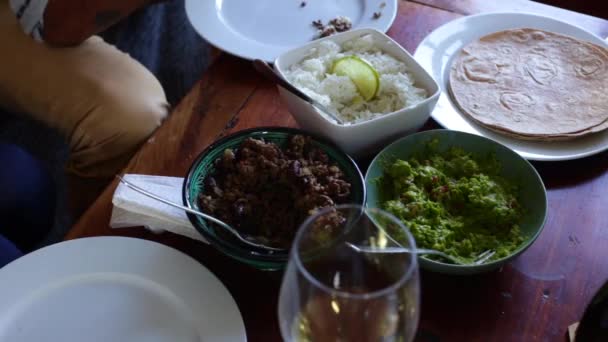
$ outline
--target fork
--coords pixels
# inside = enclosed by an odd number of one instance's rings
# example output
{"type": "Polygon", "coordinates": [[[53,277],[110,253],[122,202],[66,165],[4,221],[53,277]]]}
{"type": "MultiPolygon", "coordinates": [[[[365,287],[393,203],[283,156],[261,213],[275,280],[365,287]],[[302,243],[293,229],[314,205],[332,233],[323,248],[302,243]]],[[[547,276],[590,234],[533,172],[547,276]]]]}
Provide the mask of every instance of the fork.
{"type": "Polygon", "coordinates": [[[356,251],[364,253],[408,253],[420,255],[437,255],[452,262],[453,263],[459,265],[481,265],[490,259],[496,252],[493,250],[487,250],[481,253],[470,263],[465,263],[458,259],[450,255],[440,251],[431,249],[414,249],[403,247],[387,247],[381,248],[355,245],[349,242],[345,242],[349,247],[356,251]]]}

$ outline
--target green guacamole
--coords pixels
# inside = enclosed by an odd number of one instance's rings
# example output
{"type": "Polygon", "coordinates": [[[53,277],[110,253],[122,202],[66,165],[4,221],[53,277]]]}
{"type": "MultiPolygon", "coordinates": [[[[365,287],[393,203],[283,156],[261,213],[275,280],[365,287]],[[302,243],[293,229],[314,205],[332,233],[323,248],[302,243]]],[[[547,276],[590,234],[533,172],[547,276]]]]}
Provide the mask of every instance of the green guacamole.
{"type": "Polygon", "coordinates": [[[517,188],[499,175],[500,167],[499,162],[491,155],[479,160],[457,147],[443,153],[429,152],[424,158],[416,157],[406,160],[396,160],[386,165],[384,174],[379,180],[382,190],[382,208],[396,216],[410,229],[419,247],[439,250],[458,258],[465,262],[470,262],[479,254],[489,249],[495,250],[496,254],[490,260],[505,257],[524,242],[518,224],[522,216],[522,210],[517,199],[517,188]]]}

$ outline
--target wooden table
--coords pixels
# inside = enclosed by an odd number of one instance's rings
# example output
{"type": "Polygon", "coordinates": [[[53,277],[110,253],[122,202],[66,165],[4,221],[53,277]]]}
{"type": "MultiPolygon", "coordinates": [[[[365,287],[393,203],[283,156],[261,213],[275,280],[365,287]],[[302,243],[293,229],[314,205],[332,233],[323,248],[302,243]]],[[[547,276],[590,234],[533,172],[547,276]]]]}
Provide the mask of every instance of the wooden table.
{"type": "MultiPolygon", "coordinates": [[[[554,163],[534,163],[548,188],[549,216],[544,232],[531,248],[511,264],[496,272],[472,277],[451,277],[422,272],[422,307],[418,341],[564,341],[567,327],[579,319],[587,303],[595,292],[608,277],[608,198],[605,194],[608,189],[608,152],[583,160],[554,163]]],[[[274,86],[260,77],[248,62],[219,52],[212,65],[163,125],[132,159],[125,171],[131,173],[173,176],[183,176],[198,153],[219,137],[246,128],[264,125],[295,126],[295,122],[281,102],[274,86]]],[[[67,239],[104,235],[125,235],[154,240],[176,248],[199,260],[220,278],[232,293],[242,313],[250,341],[279,341],[276,308],[281,274],[257,271],[223,256],[207,245],[182,237],[169,234],[157,235],[135,228],[112,230],[108,226],[112,206],[110,201],[117,182],[113,182],[69,232],[67,239]]],[[[408,1],[400,0],[398,16],[388,34],[412,53],[423,38],[438,26],[467,14],[493,10],[524,11],[538,13],[579,25],[603,37],[608,36],[608,21],[523,0],[502,1],[466,0],[430,0],[408,1]]],[[[424,128],[438,127],[431,120],[424,128]]]]}

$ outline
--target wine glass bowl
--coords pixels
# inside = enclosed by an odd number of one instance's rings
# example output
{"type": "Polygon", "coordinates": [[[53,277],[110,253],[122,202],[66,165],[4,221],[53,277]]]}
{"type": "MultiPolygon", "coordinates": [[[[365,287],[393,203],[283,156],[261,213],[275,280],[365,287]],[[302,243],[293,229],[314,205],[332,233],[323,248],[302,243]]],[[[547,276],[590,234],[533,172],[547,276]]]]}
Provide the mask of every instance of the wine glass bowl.
{"type": "Polygon", "coordinates": [[[379,249],[397,247],[396,242],[386,234],[399,234],[398,245],[415,249],[415,243],[409,231],[393,216],[378,209],[370,209],[352,204],[323,210],[310,217],[300,228],[292,246],[290,258],[280,291],[279,308],[279,317],[282,336],[287,341],[411,341],[415,333],[419,315],[419,284],[417,258],[413,253],[360,253],[352,249],[349,244],[372,246],[379,249]]]}

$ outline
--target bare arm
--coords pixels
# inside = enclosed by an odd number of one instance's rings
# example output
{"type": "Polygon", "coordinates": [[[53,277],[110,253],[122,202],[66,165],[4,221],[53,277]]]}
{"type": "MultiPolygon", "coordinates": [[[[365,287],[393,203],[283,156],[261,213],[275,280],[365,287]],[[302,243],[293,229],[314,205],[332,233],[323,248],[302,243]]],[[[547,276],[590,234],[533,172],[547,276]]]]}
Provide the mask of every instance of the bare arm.
{"type": "Polygon", "coordinates": [[[138,9],[152,2],[153,1],[147,0],[49,0],[44,15],[43,37],[46,42],[53,45],[68,46],[78,44],[85,40],[92,35],[96,34],[106,29],[138,9]]]}

